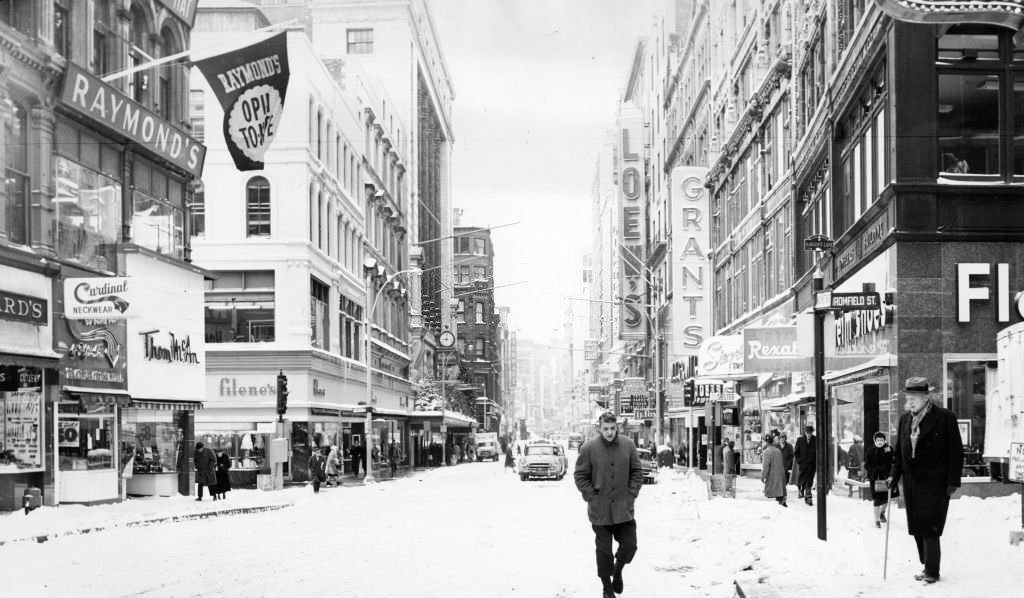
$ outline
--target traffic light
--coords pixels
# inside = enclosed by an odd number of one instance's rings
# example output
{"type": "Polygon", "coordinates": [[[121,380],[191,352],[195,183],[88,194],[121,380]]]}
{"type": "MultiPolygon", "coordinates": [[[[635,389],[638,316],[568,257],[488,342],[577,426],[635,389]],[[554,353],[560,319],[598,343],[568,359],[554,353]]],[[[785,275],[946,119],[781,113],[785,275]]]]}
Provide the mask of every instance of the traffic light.
{"type": "Polygon", "coordinates": [[[695,380],[692,378],[687,378],[684,382],[684,388],[683,392],[684,402],[684,406],[693,406],[695,398],[695,380]]]}
{"type": "Polygon", "coordinates": [[[280,370],[277,379],[277,412],[279,416],[283,416],[287,410],[287,399],[288,395],[287,376],[283,374],[283,370],[280,370]]]}

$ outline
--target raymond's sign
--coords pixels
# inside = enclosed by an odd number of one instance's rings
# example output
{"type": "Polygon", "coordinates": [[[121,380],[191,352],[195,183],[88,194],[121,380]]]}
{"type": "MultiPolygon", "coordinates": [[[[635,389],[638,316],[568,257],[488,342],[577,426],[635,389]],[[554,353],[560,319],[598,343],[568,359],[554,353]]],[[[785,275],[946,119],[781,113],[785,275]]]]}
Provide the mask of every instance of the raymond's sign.
{"type": "Polygon", "coordinates": [[[196,9],[198,0],[160,0],[160,3],[179,18],[191,28],[194,23],[196,9]]]}
{"type": "Polygon", "coordinates": [[[48,321],[48,315],[47,300],[42,298],[23,295],[6,291],[0,290],[0,319],[27,322],[37,325],[46,325],[48,321]]]}
{"type": "Polygon", "coordinates": [[[241,171],[264,169],[264,156],[279,128],[290,74],[287,53],[287,32],[283,32],[257,43],[225,54],[218,55],[195,63],[210,84],[224,111],[223,128],[224,138],[236,166],[241,171]]]}
{"type": "Polygon", "coordinates": [[[98,122],[129,139],[167,161],[197,177],[201,176],[207,148],[183,131],[75,64],[69,61],[64,79],[61,101],[66,106],[94,121],[98,122]]]}
{"type": "Polygon", "coordinates": [[[775,326],[777,327],[746,328],[743,335],[744,341],[744,370],[749,373],[764,373],[798,371],[808,369],[809,365],[809,358],[800,354],[796,326],[775,326]]]}
{"type": "Polygon", "coordinates": [[[131,279],[127,277],[98,277],[94,278],[68,278],[64,280],[64,318],[75,320],[115,320],[129,318],[131,302],[131,279]]]}

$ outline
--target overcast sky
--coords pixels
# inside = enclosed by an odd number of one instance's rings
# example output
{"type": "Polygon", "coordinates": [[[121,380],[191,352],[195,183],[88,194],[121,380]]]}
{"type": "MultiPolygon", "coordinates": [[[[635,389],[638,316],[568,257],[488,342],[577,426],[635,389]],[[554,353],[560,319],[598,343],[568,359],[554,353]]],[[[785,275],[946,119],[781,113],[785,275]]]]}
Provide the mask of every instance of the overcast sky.
{"type": "MultiPolygon", "coordinates": [[[[590,195],[599,148],[614,124],[616,102],[627,76],[636,42],[646,33],[662,0],[428,0],[455,90],[454,112],[453,199],[455,207],[466,209],[462,224],[489,226],[518,221],[522,223],[494,231],[496,285],[527,282],[496,289],[498,304],[511,307],[513,324],[524,336],[545,341],[562,325],[566,302],[563,296],[580,296],[582,255],[590,249],[590,195]]],[[[576,326],[585,326],[586,303],[574,302],[576,326]]]]}

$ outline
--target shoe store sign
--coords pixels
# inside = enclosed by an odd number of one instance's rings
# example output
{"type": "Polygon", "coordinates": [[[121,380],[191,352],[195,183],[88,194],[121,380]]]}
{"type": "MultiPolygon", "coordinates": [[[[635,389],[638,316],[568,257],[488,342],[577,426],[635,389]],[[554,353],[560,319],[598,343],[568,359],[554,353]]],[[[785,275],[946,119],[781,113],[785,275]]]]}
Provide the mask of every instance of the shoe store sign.
{"type": "Polygon", "coordinates": [[[64,318],[75,320],[112,320],[125,319],[132,315],[133,289],[134,282],[128,277],[98,277],[94,278],[68,278],[64,280],[64,318]]]}

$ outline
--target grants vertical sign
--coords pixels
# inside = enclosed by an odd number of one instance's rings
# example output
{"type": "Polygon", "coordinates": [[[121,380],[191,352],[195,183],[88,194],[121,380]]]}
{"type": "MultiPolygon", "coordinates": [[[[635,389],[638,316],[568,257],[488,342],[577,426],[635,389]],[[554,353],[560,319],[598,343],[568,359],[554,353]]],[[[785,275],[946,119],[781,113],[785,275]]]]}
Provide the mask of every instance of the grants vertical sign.
{"type": "Polygon", "coordinates": [[[710,304],[711,274],[708,253],[710,246],[710,194],[703,185],[708,169],[703,167],[679,167],[672,170],[670,183],[672,228],[673,233],[671,252],[672,265],[673,323],[672,337],[674,346],[671,353],[675,356],[698,355],[701,345],[711,332],[711,311],[710,304]]]}
{"type": "Polygon", "coordinates": [[[259,170],[264,168],[264,156],[279,128],[290,74],[287,53],[287,32],[282,32],[265,40],[229,53],[218,55],[195,63],[210,84],[224,111],[223,130],[225,141],[239,171],[259,170]]]}
{"type": "Polygon", "coordinates": [[[644,305],[645,301],[644,268],[644,232],[646,200],[644,182],[644,162],[641,154],[643,125],[641,110],[632,106],[622,106],[618,116],[619,137],[618,168],[620,193],[619,198],[619,211],[620,293],[623,299],[621,311],[620,339],[640,339],[645,337],[645,324],[644,305]]]}

